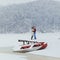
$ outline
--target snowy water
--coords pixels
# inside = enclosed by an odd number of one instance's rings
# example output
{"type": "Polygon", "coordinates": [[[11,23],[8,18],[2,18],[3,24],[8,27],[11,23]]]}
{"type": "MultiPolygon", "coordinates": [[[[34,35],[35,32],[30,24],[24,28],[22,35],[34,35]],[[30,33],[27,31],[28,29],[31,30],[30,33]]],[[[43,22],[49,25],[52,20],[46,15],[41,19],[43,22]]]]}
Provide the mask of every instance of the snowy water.
{"type": "MultiPolygon", "coordinates": [[[[28,52],[29,54],[33,54],[47,56],[56,57],[60,58],[60,46],[59,48],[60,44],[60,33],[59,32],[57,33],[37,33],[37,41],[43,41],[48,43],[48,47],[45,49],[37,51],[28,52]]],[[[18,41],[20,39],[21,39],[25,40],[23,39],[30,40],[31,33],[30,35],[30,33],[26,33],[24,34],[0,34],[0,50],[1,52],[1,48],[4,47],[14,47],[14,46],[19,44],[18,41]]],[[[0,53],[0,59],[4,60],[3,56],[4,57],[6,57],[5,59],[6,59],[10,58],[10,60],[14,59],[15,60],[19,59],[18,60],[20,59],[25,60],[27,60],[26,57],[27,56],[23,56],[12,54],[13,55],[9,54],[6,54],[2,53],[4,54],[0,53]],[[8,56],[8,58],[7,57],[8,56]]]]}
{"type": "Polygon", "coordinates": [[[0,53],[0,60],[27,60],[25,56],[18,55],[10,54],[4,54],[0,53]]]}
{"type": "Polygon", "coordinates": [[[16,45],[20,35],[16,34],[0,34],[0,60],[27,60],[27,59],[25,55],[17,54],[13,53],[13,50],[12,49],[14,45],[16,45]]]}
{"type": "Polygon", "coordinates": [[[34,54],[47,56],[56,57],[60,58],[60,33],[44,33],[42,34],[38,34],[40,35],[40,39],[38,35],[38,40],[40,41],[44,41],[48,43],[48,47],[45,49],[37,51],[31,52],[29,52],[34,54]]]}

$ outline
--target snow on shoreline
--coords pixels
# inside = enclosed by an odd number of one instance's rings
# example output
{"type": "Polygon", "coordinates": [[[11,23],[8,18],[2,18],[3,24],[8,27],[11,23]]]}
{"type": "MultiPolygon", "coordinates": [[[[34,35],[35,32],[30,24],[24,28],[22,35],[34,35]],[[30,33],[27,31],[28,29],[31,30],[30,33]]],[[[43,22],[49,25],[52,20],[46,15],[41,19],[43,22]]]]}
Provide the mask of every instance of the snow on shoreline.
{"type": "MultiPolygon", "coordinates": [[[[42,50],[29,52],[29,53],[39,55],[49,56],[56,57],[60,58],[60,52],[59,54],[60,48],[59,49],[60,43],[60,33],[59,32],[57,33],[37,33],[37,41],[43,41],[48,43],[48,47],[46,49],[42,50]]],[[[18,44],[17,40],[18,42],[18,39],[22,39],[25,40],[23,39],[30,40],[30,38],[31,34],[29,33],[25,33],[27,34],[0,34],[0,47],[8,47],[13,46],[18,44]]]]}

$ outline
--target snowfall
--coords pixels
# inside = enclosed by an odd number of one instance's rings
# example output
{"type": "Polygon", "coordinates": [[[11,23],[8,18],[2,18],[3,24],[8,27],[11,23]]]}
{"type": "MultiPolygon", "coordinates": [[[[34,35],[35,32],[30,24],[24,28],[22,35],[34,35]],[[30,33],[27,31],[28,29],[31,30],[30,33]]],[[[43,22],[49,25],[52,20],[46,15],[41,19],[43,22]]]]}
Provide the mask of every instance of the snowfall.
{"type": "MultiPolygon", "coordinates": [[[[36,41],[42,42],[41,41],[47,42],[48,45],[46,49],[35,51],[28,52],[28,54],[33,54],[45,56],[48,56],[60,58],[60,32],[52,33],[41,33],[37,32],[37,37],[36,41]]],[[[13,47],[19,44],[18,41],[19,39],[26,40],[31,40],[30,37],[31,37],[31,33],[24,33],[18,34],[14,34],[10,33],[12,34],[0,34],[0,51],[1,53],[1,48],[4,47],[4,48],[7,47],[13,47]]],[[[0,59],[3,60],[13,60],[11,59],[16,60],[21,60],[19,59],[23,60],[27,60],[26,57],[27,56],[21,55],[12,54],[0,53],[0,59]]],[[[33,38],[33,40],[34,40],[34,39],[33,38]]],[[[13,52],[13,49],[12,50],[13,52]]]]}

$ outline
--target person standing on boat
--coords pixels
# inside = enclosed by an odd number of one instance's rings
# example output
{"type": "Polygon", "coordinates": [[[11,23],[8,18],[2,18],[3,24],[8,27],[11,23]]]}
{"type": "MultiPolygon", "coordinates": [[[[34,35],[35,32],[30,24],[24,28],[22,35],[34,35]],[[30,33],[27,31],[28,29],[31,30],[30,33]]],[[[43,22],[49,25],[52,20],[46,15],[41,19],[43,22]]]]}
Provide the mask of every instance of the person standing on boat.
{"type": "Polygon", "coordinates": [[[34,25],[32,28],[32,32],[31,41],[33,38],[33,36],[35,40],[36,38],[36,27],[34,25]]]}

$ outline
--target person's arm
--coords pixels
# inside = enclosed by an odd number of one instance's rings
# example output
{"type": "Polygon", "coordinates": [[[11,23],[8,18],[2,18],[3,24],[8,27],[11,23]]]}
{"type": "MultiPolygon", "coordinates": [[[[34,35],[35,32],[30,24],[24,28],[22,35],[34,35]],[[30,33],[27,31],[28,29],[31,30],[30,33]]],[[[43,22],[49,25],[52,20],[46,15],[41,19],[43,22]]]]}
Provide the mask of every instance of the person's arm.
{"type": "Polygon", "coordinates": [[[32,32],[34,32],[34,29],[32,29],[32,32]]]}

